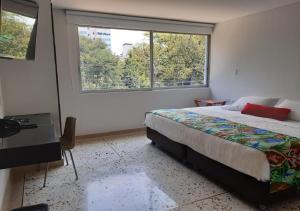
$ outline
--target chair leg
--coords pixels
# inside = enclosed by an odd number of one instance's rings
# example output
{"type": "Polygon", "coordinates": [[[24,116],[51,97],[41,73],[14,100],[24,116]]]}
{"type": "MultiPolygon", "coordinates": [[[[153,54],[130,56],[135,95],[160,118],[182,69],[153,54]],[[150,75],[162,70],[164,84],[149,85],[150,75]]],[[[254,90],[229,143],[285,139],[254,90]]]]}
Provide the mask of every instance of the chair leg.
{"type": "Polygon", "coordinates": [[[64,157],[66,161],[66,162],[67,167],[69,165],[67,156],[65,150],[63,148],[62,152],[63,150],[63,157],[64,157]]]}
{"type": "Polygon", "coordinates": [[[46,187],[46,183],[48,170],[48,166],[49,162],[48,164],[47,162],[45,171],[44,180],[43,187],[46,187]]]}
{"type": "Polygon", "coordinates": [[[70,149],[67,150],[69,151],[73,166],[76,177],[76,180],[78,180],[78,176],[75,164],[72,153],[70,149]]]}

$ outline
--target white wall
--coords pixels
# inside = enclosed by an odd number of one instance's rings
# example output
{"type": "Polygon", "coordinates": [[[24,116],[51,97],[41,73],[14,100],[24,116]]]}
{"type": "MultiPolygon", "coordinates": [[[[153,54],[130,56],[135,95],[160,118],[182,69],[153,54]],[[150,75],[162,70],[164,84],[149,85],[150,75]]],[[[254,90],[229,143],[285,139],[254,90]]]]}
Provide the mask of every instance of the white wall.
{"type": "MultiPolygon", "coordinates": [[[[49,0],[36,0],[39,5],[38,25],[36,49],[36,57],[34,61],[16,60],[10,60],[0,59],[0,77],[2,84],[0,83],[0,118],[6,115],[23,114],[49,112],[53,114],[57,127],[59,126],[58,119],[58,110],[56,86],[55,70],[53,44],[51,23],[50,2],[49,0]],[[2,100],[1,86],[2,85],[3,98],[2,100]]],[[[3,205],[3,200],[10,170],[0,170],[0,210],[3,205]]]]}
{"type": "Polygon", "coordinates": [[[51,25],[50,0],[37,0],[39,7],[38,24],[36,50],[36,57],[34,61],[18,60],[10,60],[0,59],[0,76],[3,80],[3,91],[4,103],[6,115],[23,114],[49,112],[53,114],[56,122],[56,126],[58,126],[58,109],[56,85],[55,69],[53,45],[52,30],[51,25]]]}
{"type": "Polygon", "coordinates": [[[155,91],[143,91],[131,92],[80,94],[78,67],[78,51],[76,46],[77,33],[69,33],[68,28],[69,27],[66,23],[66,17],[63,10],[55,10],[54,14],[55,34],[58,62],[59,83],[60,89],[61,103],[62,119],[69,115],[75,116],[78,120],[77,135],[81,135],[137,128],[143,127],[144,114],[151,109],[164,108],[176,108],[193,106],[193,98],[198,97],[209,98],[209,88],[184,89],[155,91]]]}
{"type": "Polygon", "coordinates": [[[0,170],[0,210],[3,207],[4,201],[3,202],[4,198],[5,192],[8,180],[9,174],[9,170],[0,170]]]}
{"type": "MultiPolygon", "coordinates": [[[[1,209],[3,205],[3,201],[7,184],[9,174],[9,170],[0,170],[0,209],[1,209]]],[[[0,118],[3,118],[4,114],[4,110],[2,94],[1,77],[0,78],[0,118]]]]}
{"type": "Polygon", "coordinates": [[[228,99],[236,98],[240,96],[251,95],[277,96],[285,98],[300,99],[300,85],[299,81],[300,77],[300,29],[299,25],[300,15],[300,3],[292,5],[253,15],[218,24],[216,27],[212,37],[211,80],[210,84],[212,95],[217,98],[228,99]],[[238,69],[238,74],[235,76],[235,69],[238,69]]]}

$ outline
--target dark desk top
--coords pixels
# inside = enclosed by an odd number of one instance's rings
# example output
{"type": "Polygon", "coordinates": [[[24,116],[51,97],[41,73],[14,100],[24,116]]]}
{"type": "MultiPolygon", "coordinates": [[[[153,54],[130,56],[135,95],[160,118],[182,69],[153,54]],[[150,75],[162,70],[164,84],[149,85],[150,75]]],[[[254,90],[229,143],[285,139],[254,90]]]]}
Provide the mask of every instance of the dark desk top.
{"type": "Polygon", "coordinates": [[[50,113],[38,113],[40,114],[35,114],[21,115],[9,116],[3,117],[7,119],[12,119],[16,120],[21,119],[28,119],[31,123],[35,123],[43,125],[52,125],[53,123],[50,113]]]}
{"type": "Polygon", "coordinates": [[[34,145],[38,145],[50,143],[59,141],[57,137],[55,135],[55,130],[53,122],[49,113],[43,113],[43,114],[21,115],[11,117],[7,117],[5,118],[16,119],[25,119],[29,121],[25,123],[27,124],[37,124],[38,128],[28,129],[23,129],[17,134],[3,139],[1,144],[0,142],[0,150],[3,149],[13,148],[20,147],[24,147],[34,145]]]}
{"type": "Polygon", "coordinates": [[[59,139],[55,136],[55,128],[50,114],[48,112],[43,114],[21,115],[9,117],[6,118],[18,120],[20,121],[21,119],[25,120],[23,124],[37,124],[37,128],[27,129],[23,129],[18,133],[12,136],[5,138],[1,141],[0,138],[0,169],[10,168],[25,165],[29,165],[46,162],[56,161],[61,159],[61,147],[59,139]]]}

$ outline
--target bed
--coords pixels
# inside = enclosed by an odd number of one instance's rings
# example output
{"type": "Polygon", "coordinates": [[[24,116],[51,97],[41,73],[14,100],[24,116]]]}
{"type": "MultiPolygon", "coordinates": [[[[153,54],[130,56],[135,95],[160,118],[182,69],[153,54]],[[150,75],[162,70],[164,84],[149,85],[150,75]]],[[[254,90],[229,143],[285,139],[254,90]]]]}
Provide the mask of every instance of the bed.
{"type": "MultiPolygon", "coordinates": [[[[287,140],[291,140],[296,144],[300,136],[300,123],[293,121],[281,121],[241,114],[239,111],[232,111],[226,110],[221,106],[214,106],[210,107],[203,107],[180,109],[170,109],[153,111],[146,114],[145,123],[147,127],[147,136],[152,140],[153,144],[167,152],[178,159],[199,170],[205,175],[227,188],[232,192],[236,193],[241,197],[257,205],[266,205],[295,195],[297,191],[297,184],[298,180],[287,184],[281,181],[274,182],[274,174],[280,170],[278,166],[275,170],[272,159],[277,158],[273,149],[280,145],[277,139],[267,139],[268,145],[272,150],[263,151],[258,149],[256,140],[245,144],[241,144],[240,139],[235,140],[239,135],[236,131],[245,131],[243,138],[258,135],[262,137],[269,135],[287,140]],[[205,119],[197,124],[190,119],[205,119]],[[217,124],[222,130],[215,130],[217,124]],[[234,137],[231,132],[235,130],[234,137]],[[205,127],[202,126],[204,121],[205,127]]],[[[297,166],[292,170],[297,172],[298,168],[297,166]]],[[[296,152],[294,157],[298,158],[296,152]]]]}

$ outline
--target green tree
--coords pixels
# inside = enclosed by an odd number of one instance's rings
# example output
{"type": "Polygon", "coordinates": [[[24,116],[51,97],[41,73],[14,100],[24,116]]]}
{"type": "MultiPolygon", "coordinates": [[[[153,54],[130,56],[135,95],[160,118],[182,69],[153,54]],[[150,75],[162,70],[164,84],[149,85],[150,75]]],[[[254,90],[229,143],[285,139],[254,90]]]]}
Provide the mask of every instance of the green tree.
{"type": "Polygon", "coordinates": [[[27,23],[23,20],[23,16],[13,13],[4,11],[3,10],[1,14],[2,16],[2,21],[0,37],[0,55],[5,56],[13,57],[14,58],[20,58],[24,59],[26,56],[27,49],[32,29],[32,25],[26,24],[27,23]]]}
{"type": "Polygon", "coordinates": [[[81,72],[82,86],[83,90],[104,89],[113,89],[124,88],[121,78],[122,70],[119,65],[119,58],[111,53],[104,42],[99,39],[92,39],[80,36],[79,40],[80,46],[80,68],[81,72]]]}
{"type": "Polygon", "coordinates": [[[206,54],[206,36],[196,35],[181,34],[161,33],[154,33],[154,72],[156,84],[158,86],[164,86],[189,85],[190,81],[203,81],[204,77],[204,73],[206,54]]]}
{"type": "Polygon", "coordinates": [[[124,62],[123,71],[123,81],[128,88],[149,88],[150,86],[150,47],[148,43],[139,43],[141,44],[136,44],[128,53],[128,55],[125,60],[124,62]]]}

